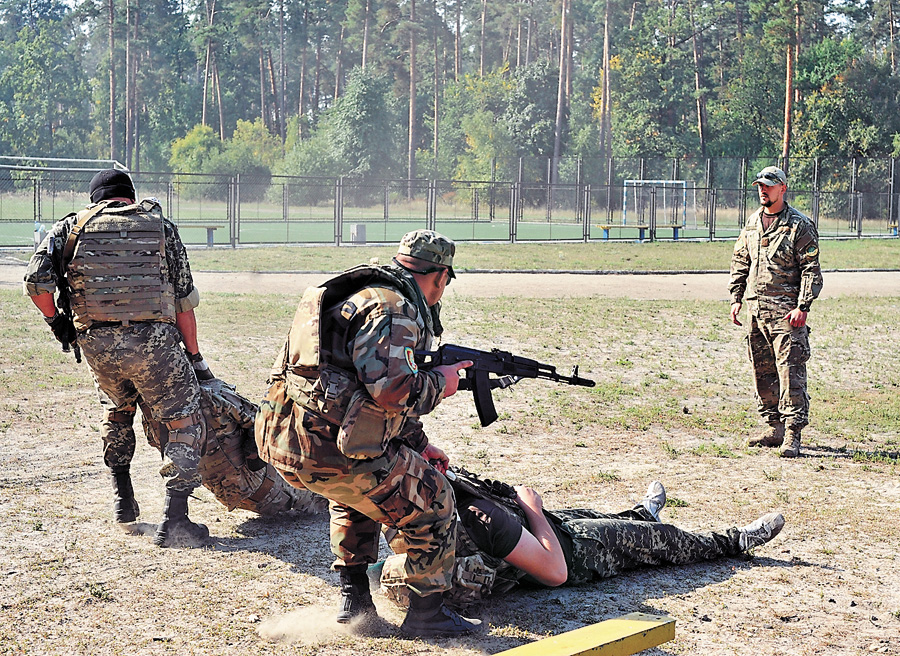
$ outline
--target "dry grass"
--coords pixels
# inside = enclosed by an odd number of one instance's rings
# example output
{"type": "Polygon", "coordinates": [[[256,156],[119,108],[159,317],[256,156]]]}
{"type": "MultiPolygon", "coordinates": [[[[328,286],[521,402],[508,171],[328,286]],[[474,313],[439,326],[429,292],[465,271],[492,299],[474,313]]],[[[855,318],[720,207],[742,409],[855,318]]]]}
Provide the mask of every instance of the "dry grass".
{"type": "MultiPolygon", "coordinates": [[[[96,423],[99,413],[87,370],[56,350],[27,300],[0,290],[0,388],[0,432],[5,446],[0,474],[0,654],[361,654],[382,655],[443,653],[458,656],[498,652],[530,640],[633,611],[672,614],[677,620],[676,639],[650,654],[823,654],[900,653],[900,594],[896,584],[900,499],[900,369],[895,365],[900,298],[825,300],[815,306],[810,373],[813,417],[803,458],[782,461],[768,451],[747,451],[742,442],[755,423],[740,330],[725,322],[722,304],[693,302],[644,303],[593,298],[550,301],[458,298],[446,310],[447,341],[483,348],[494,346],[554,364],[565,373],[575,363],[599,384],[593,390],[527,381],[495,395],[500,420],[486,429],[478,426],[470,397],[460,393],[425,420],[428,431],[457,464],[493,477],[530,484],[543,493],[547,507],[589,506],[619,510],[640,499],[649,480],[663,480],[674,502],[663,511],[663,519],[697,531],[746,523],[773,509],[785,513],[785,532],[750,558],[638,572],[583,587],[521,591],[496,600],[479,611],[490,627],[486,634],[456,640],[410,641],[397,637],[401,614],[380,597],[376,602],[385,621],[365,636],[340,629],[331,620],[337,593],[324,517],[288,516],[263,520],[243,511],[227,512],[203,489],[191,513],[209,525],[213,538],[208,549],[159,550],[145,536],[125,535],[111,520],[109,487],[101,460],[96,423]]],[[[296,299],[266,296],[207,294],[198,312],[202,347],[214,370],[251,398],[261,397],[266,371],[288,325],[296,299]]],[[[163,503],[157,473],[158,456],[140,444],[134,468],[143,521],[155,522],[163,503]]]]}

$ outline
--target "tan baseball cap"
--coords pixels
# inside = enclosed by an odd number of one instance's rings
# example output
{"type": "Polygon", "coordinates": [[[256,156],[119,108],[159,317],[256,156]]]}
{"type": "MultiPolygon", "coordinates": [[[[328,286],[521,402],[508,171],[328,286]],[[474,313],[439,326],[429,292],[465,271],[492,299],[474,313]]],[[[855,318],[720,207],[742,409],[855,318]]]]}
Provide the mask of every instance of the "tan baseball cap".
{"type": "Polygon", "coordinates": [[[762,184],[768,186],[774,186],[780,184],[786,184],[787,180],[785,172],[779,168],[772,165],[761,170],[758,174],[752,185],[762,184]]]}
{"type": "Polygon", "coordinates": [[[455,254],[455,243],[446,237],[432,230],[416,230],[403,235],[398,250],[398,254],[405,255],[436,264],[448,267],[450,278],[456,278],[453,268],[453,258],[455,254]]]}

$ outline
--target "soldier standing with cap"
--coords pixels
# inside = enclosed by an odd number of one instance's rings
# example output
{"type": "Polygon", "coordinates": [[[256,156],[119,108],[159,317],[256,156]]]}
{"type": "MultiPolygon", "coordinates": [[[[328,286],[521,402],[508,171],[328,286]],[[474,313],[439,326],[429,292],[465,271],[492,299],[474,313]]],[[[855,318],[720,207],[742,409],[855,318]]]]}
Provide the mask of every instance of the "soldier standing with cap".
{"type": "Polygon", "coordinates": [[[179,543],[196,544],[208,537],[208,529],[187,519],[187,497],[201,483],[198,468],[201,435],[198,378],[213,378],[199,350],[194,309],[199,303],[199,294],[193,284],[187,254],[174,224],[164,218],[158,201],[149,198],[135,204],[135,191],[131,178],[122,171],[111,169],[98,172],[90,182],[90,206],[57,222],[32,257],[25,274],[24,291],[41,311],[55,336],[65,346],[77,343],[88,362],[105,412],[99,429],[104,443],[104,461],[111,473],[115,496],[114,517],[120,523],[134,522],[139,514],[130,477],[130,465],[136,445],[133,424],[138,396],[142,397],[153,416],[168,429],[168,440],[163,449],[165,461],[160,473],[166,480],[165,511],[154,540],[159,547],[179,543]],[[55,305],[54,292],[67,300],[70,314],[58,311],[55,305]]]}
{"type": "Polygon", "coordinates": [[[456,635],[474,630],[481,622],[462,618],[443,604],[443,593],[450,588],[454,563],[456,511],[452,489],[444,476],[449,459],[442,450],[429,442],[419,419],[458,390],[459,371],[473,363],[467,361],[423,371],[416,366],[415,351],[431,348],[433,338],[440,335],[439,302],[452,277],[455,243],[432,230],[416,230],[405,235],[390,266],[357,266],[317,287],[308,288],[299,303],[286,343],[277,357],[269,380],[270,386],[257,414],[256,433],[260,456],[275,466],[290,484],[306,487],[330,500],[332,549],[341,584],[341,605],[336,621],[343,623],[375,616],[366,570],[377,558],[381,524],[397,530],[408,555],[403,581],[410,592],[410,608],[400,630],[415,636],[456,635]]]}
{"type": "Polygon", "coordinates": [[[748,446],[781,447],[779,454],[785,458],[799,456],[802,430],[809,422],[809,404],[806,363],[810,356],[807,317],[811,305],[821,292],[823,280],[819,263],[818,233],[812,220],[787,204],[783,197],[787,189],[785,172],[776,167],[765,167],[753,183],[757,187],[761,208],[750,216],[735,245],[731,266],[730,291],[732,302],[730,315],[733,323],[740,326],[738,317],[744,300],[749,304],[748,352],[754,372],[758,411],[769,427],[749,440],[748,446]]]}

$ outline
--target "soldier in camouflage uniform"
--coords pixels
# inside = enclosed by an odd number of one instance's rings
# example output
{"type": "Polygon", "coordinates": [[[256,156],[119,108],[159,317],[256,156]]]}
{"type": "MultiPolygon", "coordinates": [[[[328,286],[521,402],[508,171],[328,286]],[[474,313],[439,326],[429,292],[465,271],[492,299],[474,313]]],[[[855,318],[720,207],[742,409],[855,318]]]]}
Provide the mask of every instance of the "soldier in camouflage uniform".
{"type": "MultiPolygon", "coordinates": [[[[481,601],[489,595],[507,592],[523,581],[551,587],[566,584],[579,584],[614,576],[624,571],[646,566],[681,565],[736,555],[767,542],[780,532],[785,522],[780,514],[771,513],[742,528],[731,528],[721,532],[691,533],[659,521],[659,513],[666,501],[665,489],[658,480],[652,483],[643,502],[630,510],[610,515],[589,509],[544,510],[540,495],[531,488],[516,486],[513,495],[500,497],[467,483],[467,471],[453,480],[459,511],[456,566],[451,591],[445,596],[450,604],[463,608],[481,601]]],[[[400,581],[407,557],[401,545],[392,540],[391,545],[398,553],[372,569],[375,574],[379,571],[382,588],[389,598],[404,607],[408,602],[406,592],[400,581]]]]}
{"type": "Polygon", "coordinates": [[[380,525],[395,528],[409,555],[402,578],[413,599],[401,629],[411,635],[455,635],[473,630],[479,623],[462,618],[443,605],[443,592],[449,589],[454,560],[456,512],[452,490],[442,473],[449,461],[442,450],[429,443],[419,419],[457,391],[460,370],[472,364],[467,361],[420,371],[415,360],[415,351],[432,349],[432,338],[441,334],[438,303],[454,274],[452,267],[455,248],[453,242],[431,230],[416,230],[404,236],[391,266],[358,266],[319,286],[307,289],[299,303],[286,343],[276,358],[268,391],[257,416],[256,434],[261,457],[275,466],[288,482],[323,495],[331,501],[331,541],[341,582],[341,607],[336,620],[343,623],[374,614],[366,569],[377,557],[380,525]]]}
{"type": "MultiPolygon", "coordinates": [[[[203,484],[230,511],[238,508],[264,515],[272,515],[292,509],[308,513],[325,512],[328,502],[318,494],[288,485],[273,467],[258,457],[254,428],[258,406],[239,394],[233,386],[217,378],[200,381],[200,407],[204,421],[200,448],[201,456],[198,468],[203,484]]],[[[151,446],[159,450],[168,440],[168,431],[164,425],[150,418],[150,412],[140,398],[144,431],[151,446]]]]}
{"type": "Polygon", "coordinates": [[[753,369],[758,411],[768,428],[748,441],[749,446],[781,447],[780,454],[784,457],[799,456],[802,430],[809,422],[809,404],[806,363],[810,356],[808,313],[811,305],[821,292],[823,282],[819,261],[818,233],[812,220],[787,204],[783,197],[787,189],[785,172],[776,167],[767,167],[760,172],[753,184],[757,186],[761,208],[750,216],[734,247],[729,288],[732,301],[731,318],[735,325],[742,325],[738,318],[744,300],[749,304],[748,352],[753,369]]]}
{"type": "Polygon", "coordinates": [[[187,516],[187,497],[201,483],[198,468],[201,433],[198,378],[213,377],[199,350],[194,312],[200,297],[194,286],[186,252],[174,224],[163,217],[158,201],[149,198],[135,204],[134,184],[126,173],[112,169],[98,172],[90,182],[91,204],[83,211],[69,215],[58,221],[33,255],[25,274],[24,291],[41,311],[54,334],[66,349],[72,343],[82,350],[90,368],[105,411],[99,428],[104,445],[104,462],[110,470],[115,495],[114,516],[119,523],[133,523],[139,514],[129,473],[136,442],[133,424],[139,394],[153,416],[167,427],[169,437],[163,449],[166,460],[160,472],[166,481],[166,501],[163,520],[156,531],[155,544],[166,547],[177,533],[180,543],[199,543],[209,535],[205,526],[191,522],[187,516]],[[59,306],[70,312],[56,310],[53,293],[59,292],[59,306]]]}

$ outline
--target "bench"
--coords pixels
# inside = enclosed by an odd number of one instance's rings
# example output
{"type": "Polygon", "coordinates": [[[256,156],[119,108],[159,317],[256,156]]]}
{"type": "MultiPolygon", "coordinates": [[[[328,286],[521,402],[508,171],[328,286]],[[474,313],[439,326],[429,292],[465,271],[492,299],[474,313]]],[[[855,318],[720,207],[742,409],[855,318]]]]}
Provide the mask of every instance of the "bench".
{"type": "Polygon", "coordinates": [[[543,639],[501,652],[495,656],[619,656],[635,654],[674,639],[675,635],[675,619],[667,616],[653,615],[635,612],[543,639]]]}
{"type": "Polygon", "coordinates": [[[644,242],[646,233],[650,226],[646,224],[603,224],[595,226],[603,230],[603,240],[609,240],[609,233],[611,229],[621,229],[625,228],[630,229],[639,229],[639,240],[644,242]]]}
{"type": "Polygon", "coordinates": [[[675,223],[676,224],[671,224],[657,225],[657,230],[662,229],[673,229],[673,240],[679,240],[679,231],[685,227],[681,224],[675,223]]]}
{"type": "Polygon", "coordinates": [[[211,249],[214,245],[214,230],[225,227],[221,225],[208,225],[185,223],[180,226],[183,228],[192,228],[205,229],[207,234],[207,247],[211,249]]]}

